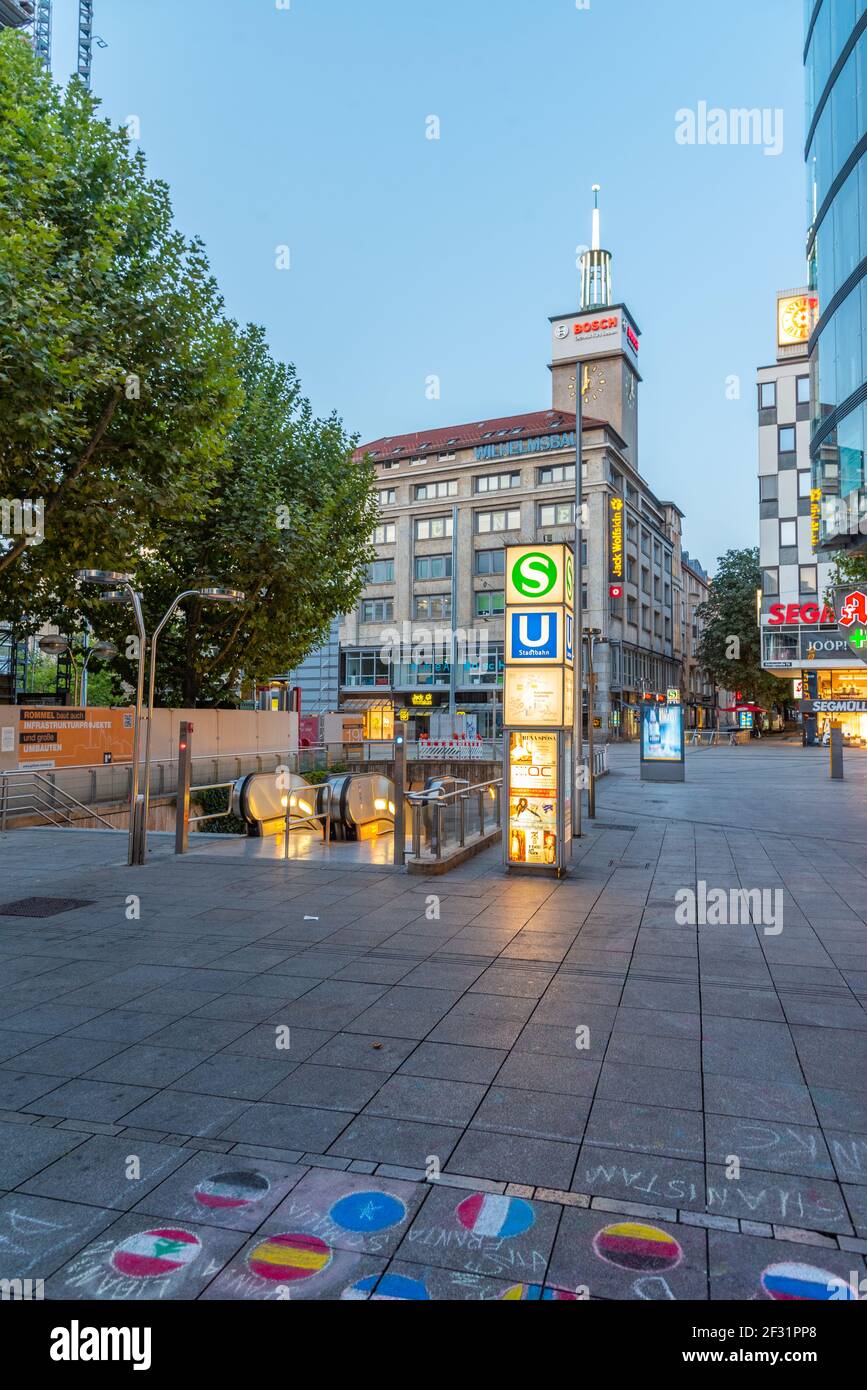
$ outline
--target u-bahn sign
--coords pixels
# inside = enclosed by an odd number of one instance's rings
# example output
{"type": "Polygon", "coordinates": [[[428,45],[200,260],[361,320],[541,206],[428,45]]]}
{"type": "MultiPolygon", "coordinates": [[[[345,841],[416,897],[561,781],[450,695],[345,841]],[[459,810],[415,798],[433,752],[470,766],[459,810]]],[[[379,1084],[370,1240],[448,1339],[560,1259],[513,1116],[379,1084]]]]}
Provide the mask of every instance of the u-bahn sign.
{"type": "Polygon", "coordinates": [[[837,586],[832,592],[833,603],[839,632],[846,640],[851,651],[862,661],[867,663],[867,586],[837,586]]]}

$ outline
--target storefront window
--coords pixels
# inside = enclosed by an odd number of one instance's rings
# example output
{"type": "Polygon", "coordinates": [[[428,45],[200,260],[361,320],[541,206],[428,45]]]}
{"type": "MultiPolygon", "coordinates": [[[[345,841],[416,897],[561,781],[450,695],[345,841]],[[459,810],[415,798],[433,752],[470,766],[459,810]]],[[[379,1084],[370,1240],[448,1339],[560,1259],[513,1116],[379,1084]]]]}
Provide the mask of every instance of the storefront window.
{"type": "Polygon", "coordinates": [[[392,706],[364,710],[363,723],[363,731],[365,739],[392,739],[394,732],[394,710],[392,706]]]}
{"type": "MultiPolygon", "coordinates": [[[[849,703],[863,702],[867,706],[867,665],[862,668],[818,672],[818,699],[823,700],[839,700],[849,703]]],[[[840,727],[846,742],[867,747],[867,708],[863,710],[841,710],[833,712],[818,712],[817,717],[817,731],[821,739],[828,735],[832,727],[840,727]]]]}
{"type": "Polygon", "coordinates": [[[345,684],[352,687],[370,687],[390,684],[390,667],[381,657],[377,650],[363,650],[346,653],[345,684]]]}

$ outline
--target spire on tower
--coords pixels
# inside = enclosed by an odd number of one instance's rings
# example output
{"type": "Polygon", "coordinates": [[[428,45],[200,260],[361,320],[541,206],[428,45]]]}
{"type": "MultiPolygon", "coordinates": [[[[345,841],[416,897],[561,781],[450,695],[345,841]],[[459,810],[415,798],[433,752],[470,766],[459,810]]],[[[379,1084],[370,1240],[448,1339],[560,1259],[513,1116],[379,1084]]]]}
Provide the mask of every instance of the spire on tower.
{"type": "Polygon", "coordinates": [[[594,198],[592,218],[591,248],[583,253],[580,263],[581,273],[581,311],[608,306],[612,301],[611,253],[601,248],[599,199],[600,185],[595,183],[592,187],[594,198]]]}
{"type": "Polygon", "coordinates": [[[592,187],[592,191],[594,195],[594,205],[592,219],[592,250],[599,250],[601,246],[600,237],[600,217],[598,201],[598,196],[601,186],[595,183],[592,187]]]}

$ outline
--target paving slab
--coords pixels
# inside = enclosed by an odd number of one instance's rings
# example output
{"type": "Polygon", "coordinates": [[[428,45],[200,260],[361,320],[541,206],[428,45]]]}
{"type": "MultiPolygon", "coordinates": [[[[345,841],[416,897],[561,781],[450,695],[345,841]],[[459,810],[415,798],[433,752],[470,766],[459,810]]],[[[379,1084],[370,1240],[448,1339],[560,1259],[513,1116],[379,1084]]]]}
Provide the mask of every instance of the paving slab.
{"type": "MultiPolygon", "coordinates": [[[[593,1219],[671,1225],[679,1241],[711,1235],[788,1245],[856,1257],[867,1234],[867,914],[867,882],[858,857],[867,835],[867,760],[853,752],[844,785],[817,783],[810,751],[768,742],[689,756],[686,784],[669,791],[640,784],[634,747],[610,747],[612,774],[597,786],[600,821],[577,848],[574,875],[558,882],[504,878],[495,849],[461,866],[439,884],[440,920],[426,920],[427,885],[361,862],[367,846],[336,846],[288,865],[269,862],[262,843],[202,836],[176,861],[168,837],[157,836],[141,878],[149,907],[133,933],[120,912],[130,872],[104,836],[16,830],[15,892],[63,890],[99,900],[54,923],[4,919],[0,931],[0,1188],[16,1199],[69,1207],[51,1278],[110,1231],[121,1213],[204,1231],[237,1221],[240,1244],[221,1260],[181,1238],[183,1259],[199,1272],[188,1286],[165,1273],[162,1296],[339,1298],[541,1301],[554,1296],[551,1269],[467,1268],[397,1250],[349,1250],[334,1242],[312,1277],[252,1280],[247,1248],[312,1173],[337,1181],[407,1182],[427,1199],[443,1192],[524,1198],[544,1189],[556,1223],[570,1204],[593,1219]],[[786,930],[778,939],[746,926],[681,928],[673,920],[676,893],[699,880],[729,888],[785,887],[786,930]],[[125,1164],[145,1159],[133,1196],[125,1164]],[[196,1183],[214,1184],[213,1209],[196,1196],[196,1183]],[[635,829],[604,829],[606,819],[635,829]]],[[[641,1270],[638,1294],[591,1251],[601,1283],[588,1297],[683,1297],[665,1270],[641,1270]]]]}
{"type": "Polygon", "coordinates": [[[21,1191],[33,1195],[78,1202],[123,1211],[131,1207],[164,1177],[191,1157],[191,1151],[174,1145],[120,1137],[94,1136],[83,1140],[83,1135],[56,1130],[37,1132],[30,1130],[28,1137],[38,1145],[44,1139],[67,1140],[67,1152],[50,1164],[42,1163],[40,1171],[20,1184],[21,1191]]]}
{"type": "Polygon", "coordinates": [[[560,1210],[552,1204],[485,1192],[434,1186],[398,1248],[396,1260],[416,1266],[446,1269],[505,1281],[505,1288],[524,1281],[536,1283],[544,1280],[560,1216],[560,1210]]]}
{"type": "Polygon", "coordinates": [[[261,1159],[253,1162],[232,1155],[220,1156],[198,1152],[140,1200],[132,1210],[176,1222],[195,1222],[243,1231],[253,1231],[268,1217],[309,1170],[305,1165],[283,1164],[261,1159]]]}
{"type": "Polygon", "coordinates": [[[328,1153],[336,1156],[402,1166],[426,1172],[430,1158],[434,1158],[442,1166],[450,1155],[461,1133],[460,1127],[367,1115],[361,1115],[347,1125],[342,1134],[330,1146],[328,1153]]]}
{"type": "Polygon", "coordinates": [[[708,1232],[711,1300],[768,1300],[853,1301],[859,1296],[858,1285],[863,1278],[865,1269],[863,1257],[850,1253],[777,1240],[712,1231],[708,1232]],[[857,1272],[857,1280],[853,1282],[852,1273],[857,1272]]]}
{"type": "Polygon", "coordinates": [[[93,1300],[143,1301],[162,1300],[186,1300],[197,1297],[215,1277],[243,1243],[243,1235],[220,1228],[189,1223],[177,1224],[141,1214],[122,1216],[46,1281],[45,1296],[48,1300],[74,1301],[93,1300]]]}
{"type": "Polygon", "coordinates": [[[117,1219],[116,1211],[17,1193],[10,1193],[0,1197],[0,1279],[46,1279],[66,1262],[69,1258],[117,1219]]]}
{"type": "Polygon", "coordinates": [[[705,1169],[703,1164],[655,1155],[585,1146],[580,1151],[572,1185],[574,1191],[617,1202],[641,1203],[689,1211],[705,1212],[706,1203],[705,1169]]]}
{"type": "Polygon", "coordinates": [[[708,1296],[707,1231],[663,1221],[641,1219],[631,1215],[567,1208],[563,1213],[547,1274],[548,1280],[558,1286],[584,1291],[592,1298],[624,1300],[705,1300],[708,1296]]]}
{"type": "Polygon", "coordinates": [[[13,1189],[47,1168],[62,1155],[67,1154],[83,1142],[83,1135],[39,1127],[33,1124],[13,1124],[0,1122],[0,1189],[13,1189]]]}

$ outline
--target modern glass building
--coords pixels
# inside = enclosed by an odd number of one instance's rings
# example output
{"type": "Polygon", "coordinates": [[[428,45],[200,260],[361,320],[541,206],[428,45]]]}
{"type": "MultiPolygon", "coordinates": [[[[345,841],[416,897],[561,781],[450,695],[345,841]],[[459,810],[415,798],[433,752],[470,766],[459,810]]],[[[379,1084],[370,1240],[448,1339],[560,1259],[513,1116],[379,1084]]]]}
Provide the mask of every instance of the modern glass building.
{"type": "Polygon", "coordinates": [[[806,144],[808,204],[807,212],[809,281],[816,318],[809,325],[812,415],[810,448],[814,487],[821,490],[818,546],[837,550],[867,547],[867,477],[865,473],[865,443],[867,439],[867,0],[805,0],[806,144]]]}

